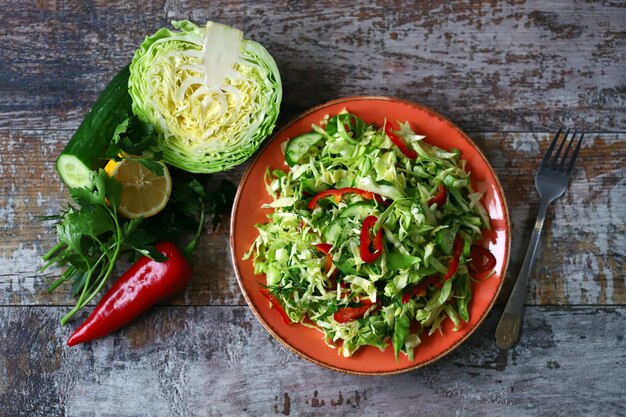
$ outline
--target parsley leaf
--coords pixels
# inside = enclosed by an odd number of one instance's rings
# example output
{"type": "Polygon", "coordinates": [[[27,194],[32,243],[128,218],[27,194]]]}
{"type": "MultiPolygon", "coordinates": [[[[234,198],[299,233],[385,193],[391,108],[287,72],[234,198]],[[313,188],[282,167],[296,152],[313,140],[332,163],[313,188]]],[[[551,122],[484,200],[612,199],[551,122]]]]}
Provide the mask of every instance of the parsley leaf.
{"type": "MultiPolygon", "coordinates": [[[[158,262],[164,262],[168,258],[158,251],[153,243],[154,242],[143,228],[129,228],[124,229],[123,237],[125,245],[130,247],[140,254],[148,257],[158,262]]],[[[125,224],[127,225],[134,221],[138,225],[137,219],[133,219],[125,224]]]]}
{"type": "Polygon", "coordinates": [[[126,118],[116,127],[111,143],[104,156],[109,159],[113,159],[119,161],[131,157],[159,176],[163,176],[163,167],[156,162],[162,160],[162,153],[157,151],[159,135],[151,124],[142,121],[134,115],[126,118]]]}
{"type": "Polygon", "coordinates": [[[156,160],[154,155],[150,158],[132,158],[136,161],[140,163],[148,169],[154,173],[158,176],[163,176],[164,174],[164,170],[162,165],[158,163],[158,159],[157,158],[156,160]]]}

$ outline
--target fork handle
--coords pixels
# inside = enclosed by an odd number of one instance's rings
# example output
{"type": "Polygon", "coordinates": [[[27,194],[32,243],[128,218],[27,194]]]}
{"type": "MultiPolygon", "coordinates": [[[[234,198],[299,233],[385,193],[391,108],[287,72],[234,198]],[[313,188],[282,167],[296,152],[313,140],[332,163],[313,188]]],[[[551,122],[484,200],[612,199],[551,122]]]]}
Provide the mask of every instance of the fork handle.
{"type": "Polygon", "coordinates": [[[541,198],[537,217],[523,263],[509,299],[496,329],[496,344],[501,349],[509,349],[518,341],[527,290],[528,281],[532,267],[535,261],[536,253],[546,214],[549,202],[541,198]]]}

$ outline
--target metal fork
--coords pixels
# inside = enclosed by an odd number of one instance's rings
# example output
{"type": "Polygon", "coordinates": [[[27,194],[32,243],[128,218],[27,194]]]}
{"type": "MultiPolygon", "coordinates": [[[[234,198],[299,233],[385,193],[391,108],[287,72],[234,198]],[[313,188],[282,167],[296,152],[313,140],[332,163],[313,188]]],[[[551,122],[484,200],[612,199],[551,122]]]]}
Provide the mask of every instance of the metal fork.
{"type": "Polygon", "coordinates": [[[509,349],[518,341],[529,276],[535,260],[536,251],[546,215],[548,205],[564,194],[571,176],[574,164],[579,152],[584,135],[582,132],[577,141],[573,154],[569,156],[570,151],[577,135],[576,129],[568,140],[570,129],[567,130],[555,154],[553,151],[558,142],[563,128],[560,128],[554,137],[548,148],[535,177],[535,184],[540,197],[540,203],[537,217],[524,260],[512,292],[496,329],[496,342],[498,347],[502,349],[509,349]],[[567,141],[567,146],[561,158],[561,153],[567,141]]]}

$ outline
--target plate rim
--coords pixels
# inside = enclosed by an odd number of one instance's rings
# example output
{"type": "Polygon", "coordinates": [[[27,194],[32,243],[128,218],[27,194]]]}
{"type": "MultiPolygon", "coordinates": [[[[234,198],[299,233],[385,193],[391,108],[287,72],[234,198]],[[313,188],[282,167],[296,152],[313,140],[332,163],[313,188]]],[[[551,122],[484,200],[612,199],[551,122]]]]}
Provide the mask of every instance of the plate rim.
{"type": "Polygon", "coordinates": [[[444,115],[430,108],[409,100],[388,96],[380,96],[370,95],[360,96],[356,95],[337,98],[312,107],[295,116],[267,139],[259,149],[246,168],[239,182],[230,215],[229,242],[231,259],[239,287],[247,304],[257,319],[268,332],[285,347],[296,355],[324,368],[347,374],[366,376],[380,376],[395,375],[413,371],[430,364],[446,356],[456,349],[470,337],[481,325],[492,310],[501,291],[507,274],[508,266],[510,260],[511,228],[508,205],[500,180],[489,161],[474,141],[457,125],[444,115]],[[321,361],[293,347],[279,335],[257,310],[245,289],[235,254],[235,242],[236,214],[243,188],[253,168],[267,147],[286,130],[301,119],[317,111],[330,106],[356,100],[361,101],[388,101],[402,103],[426,112],[448,124],[460,133],[463,138],[470,143],[486,164],[494,179],[501,198],[504,217],[508,239],[505,245],[504,261],[500,281],[495,294],[489,304],[474,326],[469,329],[462,337],[445,350],[421,363],[399,369],[380,372],[355,371],[338,367],[321,361]]]}

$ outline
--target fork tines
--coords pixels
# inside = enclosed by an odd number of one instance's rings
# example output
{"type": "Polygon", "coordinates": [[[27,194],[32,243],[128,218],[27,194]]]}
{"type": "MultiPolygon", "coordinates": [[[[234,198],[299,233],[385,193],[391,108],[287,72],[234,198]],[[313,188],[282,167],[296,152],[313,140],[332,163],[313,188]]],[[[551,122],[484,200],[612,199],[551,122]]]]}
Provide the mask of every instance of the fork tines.
{"type": "Polygon", "coordinates": [[[576,129],[570,137],[570,128],[568,128],[559,144],[556,154],[552,156],[553,151],[557,143],[564,127],[561,127],[556,133],[547,150],[541,164],[541,168],[555,171],[567,174],[570,174],[572,170],[583,140],[584,134],[581,132],[575,147],[574,151],[564,172],[565,165],[568,160],[568,156],[573,144],[576,140],[577,133],[576,129]],[[569,142],[561,159],[559,159],[561,153],[566,142],[569,142]]]}

